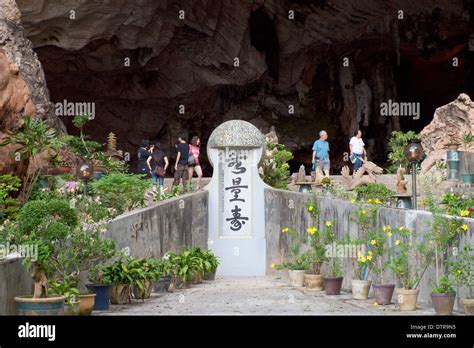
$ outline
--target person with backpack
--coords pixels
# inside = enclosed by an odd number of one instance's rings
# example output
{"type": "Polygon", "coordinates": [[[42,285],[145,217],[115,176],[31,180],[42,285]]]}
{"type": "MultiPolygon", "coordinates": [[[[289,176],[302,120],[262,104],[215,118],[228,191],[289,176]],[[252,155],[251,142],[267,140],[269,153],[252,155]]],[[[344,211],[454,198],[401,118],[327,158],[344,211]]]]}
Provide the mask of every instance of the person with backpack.
{"type": "Polygon", "coordinates": [[[174,169],[174,181],[172,185],[179,186],[181,179],[183,184],[183,189],[186,190],[186,186],[188,179],[188,175],[189,175],[188,171],[189,145],[185,139],[183,135],[178,138],[178,143],[176,146],[177,156],[174,169]]]}
{"type": "Polygon", "coordinates": [[[156,142],[154,146],[151,147],[151,154],[148,159],[147,163],[151,173],[153,186],[153,192],[156,193],[158,184],[160,187],[160,197],[163,193],[164,177],[169,163],[168,159],[166,155],[162,149],[160,143],[156,142]]]}
{"type": "Polygon", "coordinates": [[[202,176],[202,169],[200,165],[199,159],[200,153],[200,141],[199,137],[195,136],[191,139],[189,146],[188,167],[188,173],[190,184],[192,181],[194,170],[197,175],[197,181],[196,190],[200,189],[201,180],[202,176]]]}

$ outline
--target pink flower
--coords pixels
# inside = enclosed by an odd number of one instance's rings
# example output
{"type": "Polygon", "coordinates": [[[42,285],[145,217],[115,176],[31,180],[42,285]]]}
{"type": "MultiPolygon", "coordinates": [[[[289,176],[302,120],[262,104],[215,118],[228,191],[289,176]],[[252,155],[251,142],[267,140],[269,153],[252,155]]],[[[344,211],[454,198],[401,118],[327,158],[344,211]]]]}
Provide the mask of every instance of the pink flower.
{"type": "Polygon", "coordinates": [[[100,235],[101,237],[105,237],[106,233],[107,233],[107,229],[105,228],[101,228],[100,231],[100,235]]]}

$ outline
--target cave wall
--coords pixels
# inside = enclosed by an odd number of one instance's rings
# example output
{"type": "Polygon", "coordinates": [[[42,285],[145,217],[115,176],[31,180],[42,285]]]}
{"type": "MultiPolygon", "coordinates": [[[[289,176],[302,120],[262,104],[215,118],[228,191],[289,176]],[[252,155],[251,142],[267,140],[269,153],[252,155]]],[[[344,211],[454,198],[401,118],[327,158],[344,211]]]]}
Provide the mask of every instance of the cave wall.
{"type": "MultiPolygon", "coordinates": [[[[334,164],[340,166],[349,138],[356,129],[362,128],[371,159],[384,162],[386,158],[385,143],[391,131],[397,129],[421,129],[430,122],[435,108],[451,101],[466,88],[467,48],[469,33],[469,18],[466,1],[404,0],[390,1],[306,1],[298,0],[253,1],[211,0],[189,1],[118,0],[112,1],[65,1],[59,2],[18,0],[22,25],[42,64],[52,101],[96,102],[96,117],[84,130],[103,143],[109,130],[117,133],[119,146],[134,155],[141,139],[160,140],[171,153],[177,135],[200,135],[204,144],[212,130],[223,121],[236,118],[250,121],[265,132],[274,124],[281,141],[294,151],[297,162],[309,162],[311,145],[320,129],[328,129],[334,164]],[[379,105],[388,99],[421,103],[422,115],[419,120],[380,116],[379,105]],[[452,57],[459,57],[459,67],[452,68],[452,57]],[[403,11],[403,19],[397,19],[399,9],[403,11]],[[294,12],[294,19],[288,19],[290,9],[294,12]],[[178,112],[180,105],[186,107],[183,114],[178,112]],[[349,58],[349,66],[344,65],[344,58],[349,58]],[[239,59],[239,67],[234,66],[235,58],[239,59]],[[183,10],[185,19],[178,18],[183,10]],[[290,104],[295,112],[289,113],[290,104]],[[124,64],[128,58],[131,66],[124,64]]],[[[76,132],[69,117],[60,117],[70,133],[76,132]]]]}

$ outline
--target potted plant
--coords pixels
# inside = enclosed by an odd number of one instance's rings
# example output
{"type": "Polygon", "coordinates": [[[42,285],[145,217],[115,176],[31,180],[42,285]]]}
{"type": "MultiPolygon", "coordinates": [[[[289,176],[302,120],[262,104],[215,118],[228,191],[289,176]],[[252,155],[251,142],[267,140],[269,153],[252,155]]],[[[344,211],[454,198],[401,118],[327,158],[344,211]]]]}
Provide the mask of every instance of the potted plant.
{"type": "Polygon", "coordinates": [[[456,293],[454,289],[454,281],[450,279],[448,275],[444,275],[439,279],[438,286],[434,287],[431,293],[431,298],[435,311],[437,315],[452,315],[456,293]]]}
{"type": "Polygon", "coordinates": [[[474,142],[474,134],[470,133],[463,133],[461,140],[465,150],[462,155],[463,160],[463,164],[465,173],[462,173],[461,176],[464,183],[471,184],[474,182],[474,173],[471,173],[470,168],[470,160],[469,156],[470,152],[468,150],[469,145],[474,142]]]}
{"type": "Polygon", "coordinates": [[[392,283],[385,283],[385,271],[388,266],[388,262],[384,260],[384,259],[388,253],[387,246],[387,240],[391,240],[393,234],[391,226],[383,226],[382,230],[378,229],[375,230],[375,234],[369,236],[369,242],[368,244],[373,258],[372,267],[375,283],[373,286],[374,292],[374,301],[380,305],[387,305],[392,303],[393,293],[396,285],[392,283]]]}
{"type": "Polygon", "coordinates": [[[35,284],[33,296],[19,296],[15,298],[17,305],[18,314],[22,315],[35,314],[46,314],[58,315],[64,313],[64,306],[65,296],[61,295],[55,296],[49,294],[49,285],[48,280],[54,276],[53,260],[61,250],[61,241],[67,238],[70,233],[78,225],[77,213],[69,206],[69,202],[63,200],[53,199],[48,201],[30,201],[23,206],[20,211],[18,221],[18,232],[22,239],[23,244],[27,245],[37,251],[24,259],[24,262],[32,266],[33,271],[32,274],[35,284]]]}
{"type": "Polygon", "coordinates": [[[400,227],[397,232],[399,238],[394,241],[391,252],[391,257],[389,267],[400,282],[402,287],[395,290],[397,294],[399,309],[403,311],[411,311],[416,309],[417,300],[419,292],[419,284],[425,272],[432,260],[432,252],[427,246],[427,240],[416,243],[412,232],[406,228],[400,227]],[[421,268],[410,264],[411,260],[421,260],[421,268]]]}
{"type": "MultiPolygon", "coordinates": [[[[331,255],[327,261],[328,268],[328,272],[324,279],[324,286],[327,295],[340,295],[343,279],[343,277],[341,261],[338,255],[331,255]]],[[[333,228],[332,222],[328,221],[324,225],[322,232],[322,240],[325,245],[330,244],[337,248],[337,246],[339,243],[336,238],[333,228]]]]}
{"type": "Polygon", "coordinates": [[[279,265],[275,265],[275,268],[279,270],[283,269],[287,270],[291,285],[297,287],[302,287],[304,284],[304,275],[309,268],[309,264],[307,262],[307,258],[300,251],[302,243],[306,240],[305,238],[300,236],[296,230],[288,228],[284,228],[280,231],[288,236],[291,243],[290,248],[288,253],[289,261],[286,261],[279,265]]]}
{"type": "Polygon", "coordinates": [[[373,263],[373,250],[368,250],[366,254],[359,249],[357,256],[357,262],[356,266],[354,270],[354,279],[352,279],[352,293],[354,299],[367,299],[370,288],[372,282],[368,279],[373,263]]]}
{"type": "Polygon", "coordinates": [[[78,287],[77,289],[77,284],[74,284],[74,281],[70,283],[66,280],[67,281],[61,282],[54,281],[50,283],[51,294],[62,295],[65,297],[65,302],[64,311],[65,315],[72,316],[78,316],[80,313],[80,301],[78,297],[80,293],[78,287]]]}
{"type": "Polygon", "coordinates": [[[218,266],[220,262],[218,257],[217,256],[213,254],[213,252],[209,250],[205,250],[203,253],[203,257],[205,261],[205,270],[203,279],[206,280],[215,280],[216,272],[218,266]]]}
{"type": "MultiPolygon", "coordinates": [[[[309,265],[309,268],[304,275],[304,286],[311,291],[319,291],[324,290],[324,277],[321,273],[321,268],[326,259],[326,249],[320,233],[316,227],[309,227],[307,231],[309,235],[308,242],[310,249],[304,254],[309,265]]],[[[312,200],[306,204],[306,208],[310,215],[312,220],[313,226],[319,226],[319,214],[320,212],[318,204],[314,195],[312,200]]]]}
{"type": "Polygon", "coordinates": [[[107,283],[111,284],[110,291],[110,300],[111,304],[123,304],[130,303],[131,296],[131,285],[134,280],[133,276],[129,269],[131,259],[127,257],[121,257],[111,264],[104,267],[103,270],[104,277],[107,281],[107,283]]]}
{"type": "Polygon", "coordinates": [[[89,284],[86,284],[87,289],[91,292],[95,294],[95,299],[94,303],[93,310],[108,310],[110,301],[110,293],[111,285],[108,279],[105,277],[104,272],[105,264],[98,264],[93,266],[89,270],[88,276],[89,284]]]}
{"type": "Polygon", "coordinates": [[[151,294],[153,287],[153,282],[160,278],[160,272],[159,263],[156,258],[149,258],[147,259],[139,259],[131,260],[128,266],[128,270],[132,275],[133,280],[132,285],[132,291],[134,295],[135,299],[139,299],[143,300],[149,298],[151,294]]]}
{"type": "Polygon", "coordinates": [[[156,281],[153,286],[155,292],[159,293],[163,293],[169,290],[172,282],[172,276],[174,273],[174,265],[171,260],[172,254],[167,252],[160,260],[159,262],[160,276],[159,280],[156,281]]]}
{"type": "Polygon", "coordinates": [[[474,299],[473,292],[474,278],[474,274],[473,270],[474,260],[473,247],[470,245],[466,245],[460,253],[456,261],[448,261],[449,265],[450,274],[455,278],[457,285],[463,287],[467,293],[467,297],[462,299],[462,303],[465,315],[474,315],[474,299]]]}

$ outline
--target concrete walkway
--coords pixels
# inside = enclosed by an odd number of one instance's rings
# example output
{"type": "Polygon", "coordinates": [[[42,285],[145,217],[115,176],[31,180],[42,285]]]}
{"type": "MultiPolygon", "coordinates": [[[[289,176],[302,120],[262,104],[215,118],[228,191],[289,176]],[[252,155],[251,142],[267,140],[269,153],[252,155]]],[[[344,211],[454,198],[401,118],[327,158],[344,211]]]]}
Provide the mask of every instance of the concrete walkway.
{"type": "Polygon", "coordinates": [[[395,304],[384,306],[373,306],[373,299],[363,300],[354,300],[350,293],[343,293],[338,296],[326,296],[324,291],[314,292],[289,286],[288,282],[272,277],[225,277],[195,285],[185,289],[178,289],[174,292],[161,295],[153,294],[151,298],[144,301],[132,300],[132,304],[122,305],[111,305],[109,311],[94,312],[95,315],[434,315],[433,307],[423,307],[413,312],[400,312],[395,304]]]}

